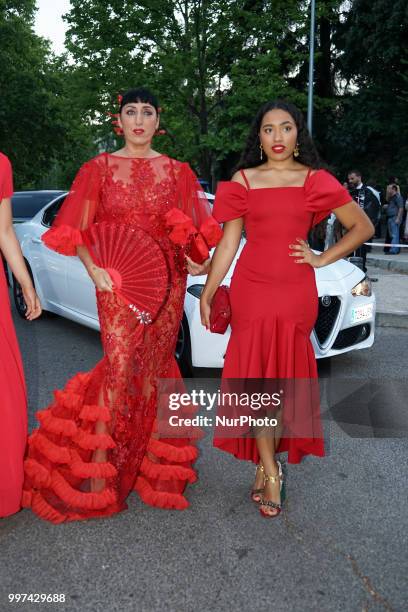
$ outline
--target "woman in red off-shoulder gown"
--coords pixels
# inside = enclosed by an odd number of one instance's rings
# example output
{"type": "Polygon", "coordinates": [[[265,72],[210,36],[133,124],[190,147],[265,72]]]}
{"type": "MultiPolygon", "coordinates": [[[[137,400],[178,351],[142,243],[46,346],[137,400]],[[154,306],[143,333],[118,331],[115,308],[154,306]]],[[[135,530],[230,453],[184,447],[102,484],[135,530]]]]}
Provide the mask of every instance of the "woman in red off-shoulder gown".
{"type": "Polygon", "coordinates": [[[12,170],[10,162],[4,154],[0,153],[0,519],[20,511],[23,482],[23,462],[27,436],[27,411],[26,390],[23,367],[10,309],[8,290],[1,255],[3,254],[15,277],[22,286],[27,306],[26,317],[29,321],[41,315],[41,307],[23,258],[18,241],[13,230],[11,200],[13,189],[12,170]]]}
{"type": "Polygon", "coordinates": [[[197,449],[191,439],[159,440],[155,422],[158,378],[181,378],[174,356],[175,345],[182,316],[186,285],[185,248],[188,242],[198,264],[187,258],[189,273],[202,273],[208,264],[208,248],[216,244],[223,232],[210,214],[210,207],[189,165],[159,154],[151,149],[151,141],[159,122],[157,100],[149,91],[139,89],[127,91],[121,102],[119,121],[127,144],[115,154],[102,153],[82,166],[52,228],[43,237],[46,246],[66,255],[79,255],[97,288],[97,300],[104,356],[91,372],[76,374],[63,390],[55,391],[53,400],[48,408],[37,413],[40,426],[29,438],[29,453],[25,463],[26,480],[23,502],[42,518],[55,523],[111,515],[125,509],[127,496],[134,488],[145,503],[163,508],[184,509],[189,505],[183,494],[186,484],[197,480],[192,464],[197,456],[197,449]],[[138,334],[140,323],[135,314],[111,289],[112,281],[107,272],[95,265],[83,243],[83,231],[98,221],[144,229],[159,245],[166,258],[170,280],[167,299],[153,324],[146,325],[142,343],[138,334]]]}
{"type": "Polygon", "coordinates": [[[224,235],[213,257],[211,268],[201,299],[202,322],[208,327],[212,296],[226,273],[237,250],[243,226],[246,232],[246,243],[234,271],[230,289],[231,312],[231,335],[226,354],[223,375],[225,390],[234,391],[234,383],[227,379],[259,379],[257,383],[242,384],[242,390],[267,391],[268,387],[264,379],[283,379],[292,396],[283,398],[283,410],[273,412],[278,418],[278,428],[256,432],[241,427],[234,437],[225,435],[227,429],[219,429],[213,445],[240,458],[258,463],[252,497],[254,502],[261,502],[260,509],[264,516],[276,516],[281,510],[280,488],[283,478],[280,462],[275,460],[275,453],[287,451],[289,463],[299,463],[304,455],[324,456],[324,448],[319,416],[316,360],[310,338],[318,313],[318,298],[314,269],[343,257],[372,235],[372,226],[365,214],[352,202],[349,194],[329,172],[319,168],[318,158],[299,111],[293,105],[274,101],[263,106],[255,119],[239,169],[230,182],[223,182],[218,185],[213,213],[217,220],[224,223],[224,235]],[[320,255],[313,254],[306,241],[309,230],[333,210],[349,231],[339,243],[320,255]],[[292,386],[287,381],[296,381],[292,386]]]}

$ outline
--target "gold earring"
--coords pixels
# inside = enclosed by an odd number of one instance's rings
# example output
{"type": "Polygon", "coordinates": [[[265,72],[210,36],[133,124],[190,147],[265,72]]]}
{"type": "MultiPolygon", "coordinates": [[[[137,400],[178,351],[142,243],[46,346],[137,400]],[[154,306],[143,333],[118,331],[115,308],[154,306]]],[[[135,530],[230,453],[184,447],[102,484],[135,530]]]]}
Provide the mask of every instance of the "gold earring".
{"type": "Polygon", "coordinates": [[[263,157],[263,147],[261,142],[259,146],[260,152],[260,158],[262,161],[263,157]]]}
{"type": "Polygon", "coordinates": [[[293,153],[294,157],[298,157],[300,154],[298,142],[296,145],[293,153]]]}

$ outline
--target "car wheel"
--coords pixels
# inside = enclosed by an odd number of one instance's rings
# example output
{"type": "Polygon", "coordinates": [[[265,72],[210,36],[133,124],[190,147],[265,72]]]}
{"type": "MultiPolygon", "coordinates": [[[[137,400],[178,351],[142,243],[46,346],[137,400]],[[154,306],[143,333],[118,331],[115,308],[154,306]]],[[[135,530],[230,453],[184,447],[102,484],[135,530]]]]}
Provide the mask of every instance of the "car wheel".
{"type": "Polygon", "coordinates": [[[183,318],[180,326],[176,344],[175,355],[182,375],[186,377],[191,377],[193,374],[193,370],[191,354],[191,342],[188,322],[184,313],[183,318]]]}
{"type": "MultiPolygon", "coordinates": [[[[27,307],[25,302],[21,285],[13,275],[13,294],[14,302],[16,309],[18,313],[21,318],[25,319],[25,315],[27,307]]],[[[33,276],[29,264],[25,259],[25,263],[34,286],[33,276]]]]}

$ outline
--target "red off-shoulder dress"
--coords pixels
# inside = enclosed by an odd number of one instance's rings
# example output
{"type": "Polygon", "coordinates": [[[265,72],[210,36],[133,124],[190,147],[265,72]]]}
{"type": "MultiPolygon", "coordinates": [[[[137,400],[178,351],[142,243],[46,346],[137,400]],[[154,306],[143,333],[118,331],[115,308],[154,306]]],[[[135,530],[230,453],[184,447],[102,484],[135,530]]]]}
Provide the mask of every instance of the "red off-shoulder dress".
{"type": "Polygon", "coordinates": [[[53,226],[43,237],[46,246],[66,255],[75,255],[77,246],[83,244],[83,233],[92,223],[105,222],[142,228],[159,244],[166,258],[170,279],[168,297],[156,320],[147,326],[141,344],[138,333],[140,323],[135,314],[114,292],[96,292],[104,356],[92,371],[75,375],[62,390],[55,391],[52,403],[36,415],[41,425],[29,437],[29,453],[25,463],[24,506],[29,507],[42,518],[55,523],[111,515],[126,508],[126,498],[134,488],[145,503],[164,508],[184,509],[189,505],[183,494],[186,484],[197,480],[192,464],[197,456],[197,448],[190,439],[161,440],[156,432],[157,378],[180,378],[174,351],[183,309],[186,285],[184,248],[187,244],[199,262],[208,256],[208,249],[216,244],[223,233],[211,215],[211,209],[195,176],[188,165],[163,155],[152,158],[127,158],[104,153],[83,165],[53,226]],[[106,461],[95,461],[97,450],[106,451],[106,461]],[[93,479],[98,479],[98,488],[90,486],[93,479]]]}
{"type": "MultiPolygon", "coordinates": [[[[21,496],[23,484],[23,463],[27,434],[27,411],[25,382],[22,362],[11,315],[8,292],[3,266],[0,257],[0,517],[11,515],[20,509],[21,496]]],[[[0,153],[0,206],[3,199],[11,197],[13,191],[12,172],[10,163],[7,157],[0,153]]]]}
{"type": "MultiPolygon", "coordinates": [[[[289,244],[295,244],[297,236],[307,241],[308,230],[327,216],[331,211],[351,201],[350,195],[328,171],[320,170],[313,173],[309,170],[304,186],[251,189],[247,181],[245,187],[237,182],[221,182],[217,190],[213,213],[217,221],[223,222],[242,217],[245,224],[247,241],[235,268],[230,288],[230,295],[232,315],[231,326],[232,331],[226,354],[223,375],[223,379],[301,379],[305,381],[317,379],[316,360],[310,338],[318,313],[318,298],[314,269],[310,265],[295,263],[295,258],[289,256],[289,244]]],[[[300,399],[307,399],[297,403],[296,412],[288,416],[293,431],[312,433],[286,436],[284,431],[278,452],[288,451],[288,462],[298,463],[305,454],[324,456],[324,447],[313,383],[309,394],[309,388],[301,387],[300,399]]],[[[255,439],[244,434],[239,437],[223,437],[222,432],[214,437],[214,446],[231,453],[238,458],[259,463],[259,455],[255,439]]]]}

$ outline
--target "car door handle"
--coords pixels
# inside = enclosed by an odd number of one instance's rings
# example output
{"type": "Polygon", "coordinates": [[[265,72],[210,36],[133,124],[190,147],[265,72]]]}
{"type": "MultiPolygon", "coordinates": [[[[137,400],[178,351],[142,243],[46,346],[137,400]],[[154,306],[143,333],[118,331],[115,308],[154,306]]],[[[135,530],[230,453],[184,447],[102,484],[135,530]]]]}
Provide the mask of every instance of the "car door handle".
{"type": "Polygon", "coordinates": [[[39,238],[31,238],[31,242],[37,244],[42,244],[42,240],[39,238]]]}

